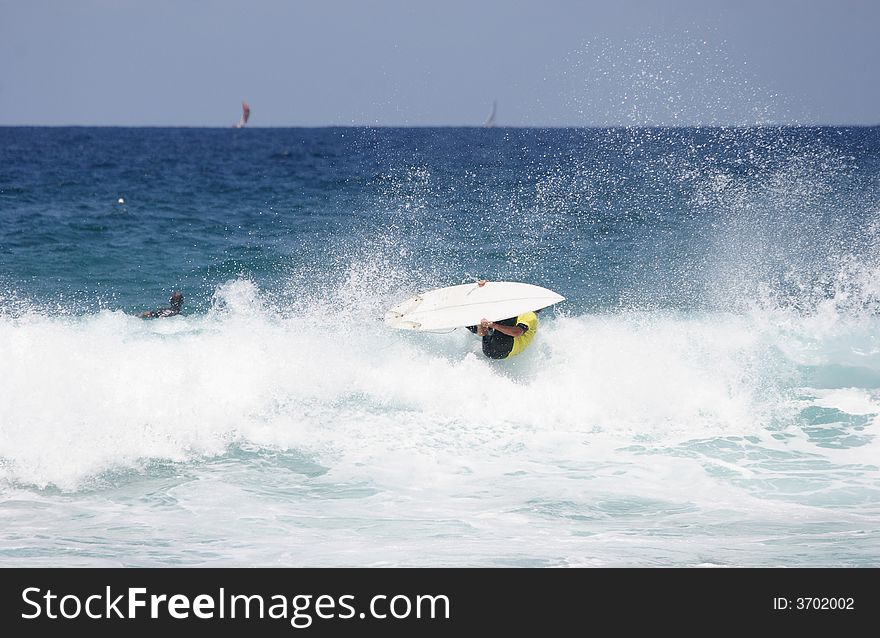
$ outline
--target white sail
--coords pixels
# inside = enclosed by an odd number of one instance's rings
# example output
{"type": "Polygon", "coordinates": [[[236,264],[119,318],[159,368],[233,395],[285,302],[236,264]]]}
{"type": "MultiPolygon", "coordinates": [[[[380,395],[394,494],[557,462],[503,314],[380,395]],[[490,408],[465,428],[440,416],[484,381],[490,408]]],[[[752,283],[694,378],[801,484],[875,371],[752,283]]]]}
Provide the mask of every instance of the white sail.
{"type": "Polygon", "coordinates": [[[497,101],[493,101],[492,111],[483,126],[489,128],[494,127],[497,107],[497,101]]]}

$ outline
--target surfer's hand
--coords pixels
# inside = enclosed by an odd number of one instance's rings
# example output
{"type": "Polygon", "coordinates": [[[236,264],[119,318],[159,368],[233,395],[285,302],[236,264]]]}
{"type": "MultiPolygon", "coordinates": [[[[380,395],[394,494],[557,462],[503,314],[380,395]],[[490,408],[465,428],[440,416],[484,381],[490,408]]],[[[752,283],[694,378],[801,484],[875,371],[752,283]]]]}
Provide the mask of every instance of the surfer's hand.
{"type": "Polygon", "coordinates": [[[480,327],[484,330],[486,330],[490,328],[492,323],[485,319],[480,320],[480,327]]]}

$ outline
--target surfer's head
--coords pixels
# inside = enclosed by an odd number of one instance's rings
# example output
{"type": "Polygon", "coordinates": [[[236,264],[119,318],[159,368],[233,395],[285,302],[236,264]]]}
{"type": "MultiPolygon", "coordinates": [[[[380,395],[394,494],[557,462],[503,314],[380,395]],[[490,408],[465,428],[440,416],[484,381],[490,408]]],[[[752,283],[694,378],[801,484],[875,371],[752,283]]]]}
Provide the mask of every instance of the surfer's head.
{"type": "Polygon", "coordinates": [[[183,296],[180,292],[176,291],[171,294],[170,300],[170,304],[171,308],[177,311],[180,311],[184,300],[183,296]]]}

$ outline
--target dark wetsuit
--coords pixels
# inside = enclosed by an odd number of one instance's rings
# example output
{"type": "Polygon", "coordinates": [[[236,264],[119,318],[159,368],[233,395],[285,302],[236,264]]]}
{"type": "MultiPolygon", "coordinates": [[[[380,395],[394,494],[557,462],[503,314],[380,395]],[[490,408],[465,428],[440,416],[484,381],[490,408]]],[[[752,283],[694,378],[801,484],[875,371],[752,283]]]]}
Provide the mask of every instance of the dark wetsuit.
{"type": "Polygon", "coordinates": [[[184,299],[183,295],[179,292],[175,292],[169,300],[170,306],[166,308],[160,308],[153,311],[149,311],[145,312],[140,315],[143,318],[161,318],[174,316],[180,314],[184,299]]]}
{"type": "MultiPolygon", "coordinates": [[[[514,337],[504,334],[499,331],[490,329],[486,335],[482,337],[482,349],[485,356],[494,359],[503,359],[509,356],[514,346],[514,337]]],[[[517,325],[525,331],[529,329],[528,325],[521,323],[517,324],[517,318],[515,317],[494,322],[496,324],[513,327],[517,325]]],[[[476,334],[478,330],[478,326],[468,326],[467,329],[476,334]]]]}
{"type": "Polygon", "coordinates": [[[143,313],[141,316],[145,318],[159,318],[175,316],[180,314],[183,302],[183,297],[179,295],[174,295],[170,301],[170,307],[162,308],[156,310],[143,313]]]}
{"type": "Polygon", "coordinates": [[[163,308],[151,311],[147,314],[141,315],[147,318],[160,318],[172,316],[180,314],[180,308],[171,307],[167,308],[163,308]]]}

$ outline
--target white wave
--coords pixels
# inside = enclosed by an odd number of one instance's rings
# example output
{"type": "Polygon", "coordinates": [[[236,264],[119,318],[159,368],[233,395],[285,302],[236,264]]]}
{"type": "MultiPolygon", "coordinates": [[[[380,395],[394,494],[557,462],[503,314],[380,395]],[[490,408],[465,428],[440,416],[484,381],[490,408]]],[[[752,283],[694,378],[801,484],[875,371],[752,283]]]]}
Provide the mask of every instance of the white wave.
{"type": "Polygon", "coordinates": [[[17,318],[0,317],[0,355],[6,371],[0,389],[0,474],[9,481],[74,490],[102,472],[142,467],[152,461],[191,461],[223,454],[233,442],[300,450],[344,473],[369,465],[372,479],[386,471],[398,476],[440,465],[503,464],[524,449],[531,451],[521,459],[551,458],[570,463],[595,463],[629,446],[668,446],[715,437],[757,437],[776,445],[768,431],[781,412],[799,409],[785,398],[794,364],[782,355],[785,334],[748,316],[646,313],[545,317],[531,349],[508,363],[483,359],[477,339],[467,331],[436,335],[394,332],[375,320],[370,309],[333,316],[326,303],[296,313],[266,308],[254,283],[240,280],[219,287],[209,314],[148,321],[109,310],[81,318],[26,314],[17,318]]]}

